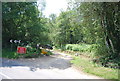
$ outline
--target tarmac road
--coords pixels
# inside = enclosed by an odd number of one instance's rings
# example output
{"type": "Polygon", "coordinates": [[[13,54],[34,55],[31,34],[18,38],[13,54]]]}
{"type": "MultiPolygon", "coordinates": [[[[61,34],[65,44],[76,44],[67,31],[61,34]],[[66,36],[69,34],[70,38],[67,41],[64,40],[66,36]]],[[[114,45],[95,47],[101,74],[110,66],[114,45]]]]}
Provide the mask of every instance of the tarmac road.
{"type": "Polygon", "coordinates": [[[64,54],[59,54],[55,53],[57,54],[50,56],[44,56],[39,58],[35,58],[25,59],[24,58],[18,59],[9,59],[3,58],[3,60],[1,57],[0,59],[2,59],[2,67],[1,65],[0,67],[0,74],[2,77],[2,79],[103,79],[96,76],[86,74],[77,70],[73,68],[71,63],[69,62],[72,58],[71,57],[64,54]]]}

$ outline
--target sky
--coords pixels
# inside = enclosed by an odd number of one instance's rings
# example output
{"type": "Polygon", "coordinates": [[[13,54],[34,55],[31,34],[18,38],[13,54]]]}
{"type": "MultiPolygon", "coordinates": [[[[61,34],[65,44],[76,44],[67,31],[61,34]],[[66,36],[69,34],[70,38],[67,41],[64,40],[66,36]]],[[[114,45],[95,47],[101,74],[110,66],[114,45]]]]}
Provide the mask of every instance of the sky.
{"type": "MultiPolygon", "coordinates": [[[[50,17],[48,16],[53,13],[57,15],[57,17],[60,13],[61,8],[62,10],[66,10],[67,8],[67,1],[65,0],[45,0],[46,2],[46,6],[44,11],[43,9],[43,13],[46,17],[50,17]]],[[[38,4],[40,1],[42,0],[38,0],[38,4]]]]}

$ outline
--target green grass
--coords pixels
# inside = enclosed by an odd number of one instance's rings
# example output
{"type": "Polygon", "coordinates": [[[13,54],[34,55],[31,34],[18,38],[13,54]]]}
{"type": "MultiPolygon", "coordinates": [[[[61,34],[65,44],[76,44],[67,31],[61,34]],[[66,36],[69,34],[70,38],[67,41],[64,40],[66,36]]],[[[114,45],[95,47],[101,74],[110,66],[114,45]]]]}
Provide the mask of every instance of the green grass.
{"type": "MultiPolygon", "coordinates": [[[[107,68],[100,66],[98,66],[98,65],[91,62],[88,58],[80,57],[75,57],[75,55],[73,60],[71,60],[71,64],[72,62],[76,67],[81,69],[85,72],[96,75],[102,77],[106,79],[118,79],[118,69],[107,68]]],[[[120,80],[116,80],[114,81],[118,81],[120,80]]]]}

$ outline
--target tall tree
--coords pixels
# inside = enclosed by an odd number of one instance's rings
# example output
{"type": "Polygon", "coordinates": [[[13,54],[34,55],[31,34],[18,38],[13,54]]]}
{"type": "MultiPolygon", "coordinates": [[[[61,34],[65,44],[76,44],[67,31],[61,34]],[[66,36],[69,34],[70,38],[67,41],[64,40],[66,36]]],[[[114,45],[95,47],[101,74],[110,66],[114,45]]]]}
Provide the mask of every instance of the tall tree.
{"type": "Polygon", "coordinates": [[[22,42],[30,41],[31,42],[41,42],[42,37],[44,37],[43,31],[45,30],[45,25],[46,21],[44,21],[45,18],[40,14],[42,13],[38,10],[37,3],[35,2],[6,2],[8,3],[3,3],[2,6],[2,13],[3,17],[2,21],[3,25],[2,32],[3,36],[2,37],[3,43],[3,47],[7,45],[9,45],[9,40],[11,39],[16,40],[14,39],[18,40],[22,40],[22,42]]]}

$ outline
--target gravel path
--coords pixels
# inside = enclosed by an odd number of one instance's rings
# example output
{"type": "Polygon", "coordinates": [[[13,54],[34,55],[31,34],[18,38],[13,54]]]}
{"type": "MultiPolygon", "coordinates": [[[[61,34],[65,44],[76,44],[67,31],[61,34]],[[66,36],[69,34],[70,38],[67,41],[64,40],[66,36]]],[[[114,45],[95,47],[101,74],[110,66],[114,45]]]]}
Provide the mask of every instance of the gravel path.
{"type": "Polygon", "coordinates": [[[71,63],[69,62],[72,58],[69,56],[68,55],[55,53],[54,55],[50,56],[44,56],[39,58],[23,59],[25,58],[17,59],[7,59],[3,58],[2,61],[2,66],[0,66],[0,70],[2,70],[2,74],[6,75],[12,78],[13,79],[103,79],[92,75],[90,75],[86,74],[73,68],[71,63]]]}

